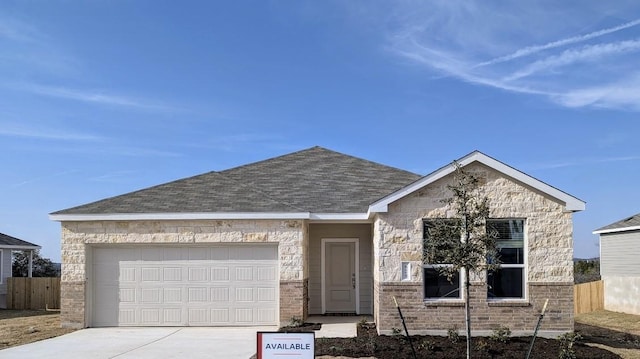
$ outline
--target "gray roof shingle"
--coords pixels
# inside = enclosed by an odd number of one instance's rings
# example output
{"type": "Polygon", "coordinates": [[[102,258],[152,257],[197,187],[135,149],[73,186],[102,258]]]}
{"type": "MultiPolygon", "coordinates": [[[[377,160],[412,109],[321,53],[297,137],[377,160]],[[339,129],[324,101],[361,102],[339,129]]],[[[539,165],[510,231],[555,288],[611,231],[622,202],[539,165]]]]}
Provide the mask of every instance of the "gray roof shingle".
{"type": "Polygon", "coordinates": [[[632,216],[605,226],[595,230],[595,232],[602,231],[617,229],[621,229],[631,227],[640,227],[640,213],[639,213],[632,216]]]}
{"type": "Polygon", "coordinates": [[[20,247],[40,247],[40,246],[8,235],[1,233],[0,234],[0,247],[9,247],[13,246],[20,247]]]}
{"type": "Polygon", "coordinates": [[[371,203],[419,179],[420,175],[329,150],[321,147],[314,147],[308,149],[218,172],[210,172],[87,204],[59,211],[52,214],[86,214],[155,213],[266,212],[365,213],[371,203]]]}

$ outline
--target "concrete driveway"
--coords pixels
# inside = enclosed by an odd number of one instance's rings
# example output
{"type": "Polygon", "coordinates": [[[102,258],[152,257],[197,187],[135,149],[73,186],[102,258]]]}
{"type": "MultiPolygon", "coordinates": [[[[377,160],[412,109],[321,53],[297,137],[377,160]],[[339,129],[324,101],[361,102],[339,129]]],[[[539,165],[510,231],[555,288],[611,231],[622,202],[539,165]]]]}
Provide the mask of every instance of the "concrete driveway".
{"type": "Polygon", "coordinates": [[[75,358],[98,359],[116,358],[120,359],[133,358],[148,359],[169,358],[230,358],[249,359],[256,351],[256,332],[261,331],[275,331],[278,327],[219,328],[197,327],[188,327],[184,328],[93,328],[81,330],[62,336],[16,347],[0,350],[0,358],[14,358],[18,359],[31,358],[75,358]]]}

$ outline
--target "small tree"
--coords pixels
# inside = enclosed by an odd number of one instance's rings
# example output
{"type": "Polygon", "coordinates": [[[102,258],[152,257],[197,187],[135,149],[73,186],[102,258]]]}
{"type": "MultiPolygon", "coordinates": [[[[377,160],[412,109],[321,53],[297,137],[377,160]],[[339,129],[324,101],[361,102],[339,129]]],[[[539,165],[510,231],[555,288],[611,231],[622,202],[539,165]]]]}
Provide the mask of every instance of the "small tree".
{"type": "Polygon", "coordinates": [[[438,268],[441,274],[446,275],[450,282],[454,276],[463,271],[464,281],[465,313],[467,358],[470,358],[471,346],[471,329],[469,289],[470,285],[470,273],[480,273],[481,271],[497,269],[500,262],[496,242],[496,234],[486,230],[486,221],[489,216],[489,205],[488,198],[479,191],[480,180],[474,175],[464,171],[458,163],[454,162],[455,169],[453,184],[447,186],[452,193],[451,197],[441,201],[450,206],[455,212],[455,218],[442,219],[434,221],[434,225],[429,230],[429,239],[424,242],[425,255],[424,257],[425,263],[434,259],[432,255],[438,255],[437,262],[449,264],[438,268]]]}
{"type": "MultiPolygon", "coordinates": [[[[40,256],[39,250],[34,250],[32,262],[32,277],[56,277],[60,275],[59,270],[51,260],[40,256]]],[[[14,251],[12,261],[12,273],[13,277],[28,277],[29,251],[14,251]]]]}

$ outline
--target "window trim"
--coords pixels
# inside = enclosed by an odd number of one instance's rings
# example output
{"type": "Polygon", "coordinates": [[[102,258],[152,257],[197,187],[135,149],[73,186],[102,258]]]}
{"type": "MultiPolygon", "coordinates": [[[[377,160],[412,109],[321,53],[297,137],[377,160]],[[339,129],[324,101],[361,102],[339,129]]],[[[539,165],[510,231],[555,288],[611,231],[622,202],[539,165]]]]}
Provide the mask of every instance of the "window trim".
{"type": "Polygon", "coordinates": [[[4,259],[4,254],[3,249],[0,249],[0,284],[4,284],[4,275],[3,271],[4,259]]]}
{"type": "Polygon", "coordinates": [[[523,238],[522,242],[523,264],[500,264],[498,268],[522,268],[522,274],[523,278],[522,283],[522,297],[489,297],[488,292],[488,269],[485,274],[487,289],[487,301],[491,303],[508,302],[519,302],[528,301],[528,261],[529,257],[528,242],[528,223],[526,218],[516,217],[507,217],[503,218],[488,218],[486,222],[493,221],[498,221],[521,220],[523,223],[523,238]]]}

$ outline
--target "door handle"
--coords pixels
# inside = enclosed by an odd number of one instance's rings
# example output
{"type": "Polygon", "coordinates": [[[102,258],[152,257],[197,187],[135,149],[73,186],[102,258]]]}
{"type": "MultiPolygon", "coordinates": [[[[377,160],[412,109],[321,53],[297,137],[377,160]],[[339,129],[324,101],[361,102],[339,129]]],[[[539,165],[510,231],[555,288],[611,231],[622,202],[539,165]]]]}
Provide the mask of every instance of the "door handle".
{"type": "Polygon", "coordinates": [[[354,290],[356,287],[356,280],[355,273],[352,273],[352,286],[354,290]]]}

